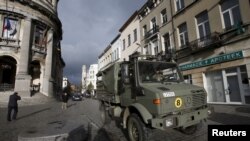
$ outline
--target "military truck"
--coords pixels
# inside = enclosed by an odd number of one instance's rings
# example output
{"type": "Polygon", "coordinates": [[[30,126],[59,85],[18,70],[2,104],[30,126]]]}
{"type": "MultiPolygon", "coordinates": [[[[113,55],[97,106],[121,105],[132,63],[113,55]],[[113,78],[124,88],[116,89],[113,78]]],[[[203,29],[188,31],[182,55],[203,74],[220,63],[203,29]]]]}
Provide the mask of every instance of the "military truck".
{"type": "Polygon", "coordinates": [[[97,84],[97,98],[101,103],[101,113],[103,121],[107,122],[110,118],[120,119],[123,128],[127,129],[129,138],[132,141],[145,141],[148,139],[149,133],[152,129],[158,129],[165,130],[168,128],[173,128],[188,134],[192,134],[197,130],[197,126],[201,125],[208,115],[208,109],[206,101],[206,91],[201,87],[185,83],[184,83],[182,75],[176,63],[169,62],[158,60],[153,56],[145,55],[140,55],[139,53],[135,53],[129,57],[129,61],[118,62],[114,63],[107,68],[99,71],[97,75],[98,79],[97,84]],[[161,72],[161,79],[155,78],[156,72],[161,72]]]}

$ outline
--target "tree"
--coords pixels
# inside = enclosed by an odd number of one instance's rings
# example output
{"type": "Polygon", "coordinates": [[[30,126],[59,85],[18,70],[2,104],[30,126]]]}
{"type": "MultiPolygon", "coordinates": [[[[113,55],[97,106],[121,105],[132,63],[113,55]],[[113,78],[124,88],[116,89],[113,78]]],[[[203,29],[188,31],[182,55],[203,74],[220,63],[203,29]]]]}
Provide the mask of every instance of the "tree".
{"type": "Polygon", "coordinates": [[[91,81],[87,87],[87,91],[89,94],[93,91],[94,87],[92,83],[91,81]]]}

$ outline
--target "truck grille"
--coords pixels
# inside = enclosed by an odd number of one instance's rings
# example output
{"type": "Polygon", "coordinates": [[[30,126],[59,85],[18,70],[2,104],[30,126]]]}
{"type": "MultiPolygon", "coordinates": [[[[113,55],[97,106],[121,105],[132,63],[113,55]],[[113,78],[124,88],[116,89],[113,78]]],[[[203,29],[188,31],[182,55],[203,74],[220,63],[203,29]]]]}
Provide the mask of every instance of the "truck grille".
{"type": "Polygon", "coordinates": [[[206,100],[205,102],[206,98],[205,100],[205,95],[200,93],[201,94],[193,94],[192,97],[192,105],[193,107],[197,107],[205,104],[206,100]]]}

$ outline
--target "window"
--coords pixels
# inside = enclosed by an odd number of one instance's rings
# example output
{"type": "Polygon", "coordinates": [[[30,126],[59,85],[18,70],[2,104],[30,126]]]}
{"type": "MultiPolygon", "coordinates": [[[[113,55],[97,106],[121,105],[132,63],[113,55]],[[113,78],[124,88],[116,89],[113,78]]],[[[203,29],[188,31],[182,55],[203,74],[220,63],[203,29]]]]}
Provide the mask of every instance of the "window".
{"type": "Polygon", "coordinates": [[[151,21],[151,29],[156,28],[156,18],[154,17],[151,21]]]}
{"type": "Polygon", "coordinates": [[[241,23],[242,19],[241,21],[241,16],[239,6],[238,0],[224,0],[222,4],[221,3],[221,8],[224,21],[224,25],[225,29],[230,29],[234,26],[241,23]]]}
{"type": "Polygon", "coordinates": [[[135,29],[133,30],[134,36],[134,42],[138,41],[137,40],[137,29],[135,29]]]}
{"type": "Polygon", "coordinates": [[[185,83],[192,84],[192,77],[190,73],[189,75],[185,75],[183,76],[184,80],[185,83]]]}
{"type": "Polygon", "coordinates": [[[149,48],[150,47],[146,46],[144,48],[144,54],[149,55],[149,48]]]}
{"type": "Polygon", "coordinates": [[[161,19],[163,24],[167,22],[167,16],[166,9],[163,9],[161,12],[161,19]]]}
{"type": "Polygon", "coordinates": [[[176,6],[176,10],[177,12],[183,9],[184,7],[184,0],[175,0],[176,6]]]}
{"type": "Polygon", "coordinates": [[[145,36],[147,32],[147,26],[145,24],[143,27],[143,36],[145,36]]]}
{"type": "Polygon", "coordinates": [[[167,52],[168,51],[169,51],[171,47],[170,42],[170,38],[168,33],[163,36],[164,42],[164,46],[167,52]]]}
{"type": "Polygon", "coordinates": [[[125,39],[123,39],[123,40],[123,49],[124,51],[126,46],[125,39]]]}
{"type": "Polygon", "coordinates": [[[117,59],[121,58],[119,56],[119,48],[117,48],[117,59]]]}
{"type": "Polygon", "coordinates": [[[207,11],[206,11],[204,12],[203,12],[196,16],[198,31],[199,31],[199,35],[200,39],[205,39],[203,38],[210,34],[210,29],[208,17],[207,11]]]}
{"type": "Polygon", "coordinates": [[[19,29],[18,19],[17,21],[17,19],[13,19],[8,17],[5,17],[4,20],[3,26],[2,35],[4,38],[17,39],[17,33],[19,29]]]}
{"type": "Polygon", "coordinates": [[[128,46],[132,45],[131,44],[131,35],[129,33],[128,38],[128,46]]]}
{"type": "Polygon", "coordinates": [[[182,48],[186,47],[186,46],[188,42],[188,36],[187,27],[186,23],[181,24],[179,27],[178,25],[179,33],[179,39],[180,47],[182,48]]]}
{"type": "Polygon", "coordinates": [[[34,43],[36,46],[45,47],[47,38],[46,39],[47,30],[44,30],[46,29],[40,26],[36,25],[35,28],[34,43]]]}
{"type": "Polygon", "coordinates": [[[154,52],[156,56],[159,52],[158,51],[158,46],[157,46],[155,47],[154,48],[154,52]]]}

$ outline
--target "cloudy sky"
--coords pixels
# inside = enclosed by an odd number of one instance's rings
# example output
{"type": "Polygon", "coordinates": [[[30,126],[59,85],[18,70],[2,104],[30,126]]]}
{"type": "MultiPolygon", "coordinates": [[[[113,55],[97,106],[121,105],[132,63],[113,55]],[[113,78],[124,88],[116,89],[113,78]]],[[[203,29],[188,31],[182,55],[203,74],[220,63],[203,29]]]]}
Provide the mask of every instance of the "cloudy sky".
{"type": "Polygon", "coordinates": [[[62,48],[62,56],[67,66],[64,69],[64,76],[69,77],[70,82],[76,84],[80,84],[81,78],[81,69],[82,65],[88,65],[97,63],[98,56],[116,36],[119,32],[120,27],[124,24],[129,17],[144,4],[146,0],[60,0],[58,7],[58,14],[63,26],[63,39],[61,44],[62,48]]]}

